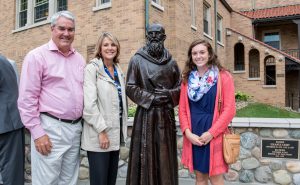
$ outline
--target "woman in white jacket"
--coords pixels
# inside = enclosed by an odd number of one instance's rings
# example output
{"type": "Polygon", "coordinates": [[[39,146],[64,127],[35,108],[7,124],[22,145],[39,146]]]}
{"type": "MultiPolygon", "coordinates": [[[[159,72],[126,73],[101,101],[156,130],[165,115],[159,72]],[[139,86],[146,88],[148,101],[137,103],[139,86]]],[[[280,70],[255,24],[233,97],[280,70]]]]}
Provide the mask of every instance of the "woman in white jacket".
{"type": "Polygon", "coordinates": [[[88,161],[89,159],[90,181],[90,185],[115,185],[116,181],[118,166],[120,144],[125,141],[127,134],[127,108],[125,91],[124,86],[124,76],[118,64],[119,62],[118,57],[120,53],[120,46],[118,41],[112,34],[105,32],[100,37],[96,46],[95,58],[91,60],[85,68],[84,77],[84,108],[83,113],[84,123],[82,137],[82,149],[87,151],[88,161]]]}

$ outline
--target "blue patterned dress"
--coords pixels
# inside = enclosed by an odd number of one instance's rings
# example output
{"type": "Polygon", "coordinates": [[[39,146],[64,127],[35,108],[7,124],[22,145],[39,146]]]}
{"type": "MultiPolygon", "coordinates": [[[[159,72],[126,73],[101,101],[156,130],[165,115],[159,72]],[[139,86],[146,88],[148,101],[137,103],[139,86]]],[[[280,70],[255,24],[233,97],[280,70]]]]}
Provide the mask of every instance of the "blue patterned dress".
{"type": "MultiPolygon", "coordinates": [[[[189,100],[189,102],[191,117],[192,133],[197,134],[195,135],[201,136],[204,132],[208,131],[211,126],[213,119],[215,103],[216,94],[217,90],[217,86],[215,83],[210,89],[200,100],[196,102],[189,100]]],[[[209,167],[210,149],[210,145],[208,144],[203,146],[199,146],[193,145],[192,149],[193,159],[193,163],[194,169],[201,172],[202,173],[209,173],[209,167]]]]}

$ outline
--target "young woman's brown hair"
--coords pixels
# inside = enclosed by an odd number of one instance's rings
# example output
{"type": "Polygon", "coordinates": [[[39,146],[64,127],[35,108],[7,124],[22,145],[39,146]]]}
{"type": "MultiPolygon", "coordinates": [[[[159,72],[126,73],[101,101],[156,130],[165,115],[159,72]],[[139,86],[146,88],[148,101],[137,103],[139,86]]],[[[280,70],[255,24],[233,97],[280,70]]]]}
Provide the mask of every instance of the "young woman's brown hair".
{"type": "Polygon", "coordinates": [[[198,39],[198,40],[193,41],[189,47],[188,52],[188,58],[186,62],[185,61],[185,66],[183,71],[182,74],[182,79],[184,83],[187,83],[189,76],[190,72],[196,68],[196,65],[193,63],[192,58],[192,49],[196,46],[200,44],[201,44],[207,47],[207,48],[209,55],[210,56],[207,64],[209,67],[213,65],[218,67],[219,70],[223,70],[224,68],[220,63],[217,56],[213,50],[213,49],[211,45],[208,41],[202,39],[198,39]]]}

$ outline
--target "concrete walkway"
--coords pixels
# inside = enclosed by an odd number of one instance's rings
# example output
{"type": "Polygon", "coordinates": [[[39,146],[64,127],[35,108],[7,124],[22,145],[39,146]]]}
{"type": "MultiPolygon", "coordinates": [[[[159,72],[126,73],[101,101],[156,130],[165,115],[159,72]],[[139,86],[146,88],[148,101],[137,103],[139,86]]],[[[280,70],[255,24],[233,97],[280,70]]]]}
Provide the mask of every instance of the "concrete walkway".
{"type": "MultiPolygon", "coordinates": [[[[195,185],[195,181],[194,179],[186,178],[188,179],[180,178],[179,179],[179,185],[195,185]]],[[[241,185],[275,185],[276,184],[270,183],[266,184],[254,183],[244,183],[241,185]]],[[[116,185],[125,185],[125,179],[117,179],[117,181],[116,185]]],[[[83,180],[78,182],[78,185],[89,185],[89,180],[83,180]]],[[[242,184],[241,183],[235,182],[225,182],[225,185],[240,185],[242,184]]],[[[31,185],[31,183],[25,183],[25,185],[31,185]]],[[[1,185],[1,182],[0,184],[1,185]]]]}
{"type": "MultiPolygon", "coordinates": [[[[187,179],[179,178],[179,185],[195,185],[195,180],[191,179],[187,179]]],[[[116,185],[125,185],[125,179],[118,179],[116,185]]],[[[78,185],[89,185],[89,181],[87,180],[83,181],[79,181],[78,185]]],[[[240,185],[240,183],[226,182],[225,181],[225,185],[240,185]]],[[[243,185],[261,185],[263,184],[251,183],[243,183],[243,185]]],[[[272,184],[267,184],[270,185],[272,184]]],[[[266,185],[265,183],[264,185],[266,185]]]]}

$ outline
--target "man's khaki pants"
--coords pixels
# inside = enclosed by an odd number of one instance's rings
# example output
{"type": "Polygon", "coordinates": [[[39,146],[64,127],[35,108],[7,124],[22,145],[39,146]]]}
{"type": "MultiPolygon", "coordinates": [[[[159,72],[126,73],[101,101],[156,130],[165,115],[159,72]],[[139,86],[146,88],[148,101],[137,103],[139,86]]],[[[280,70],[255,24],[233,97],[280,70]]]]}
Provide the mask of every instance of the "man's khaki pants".
{"type": "Polygon", "coordinates": [[[42,155],[36,150],[35,145],[33,139],[31,139],[31,153],[32,185],[76,185],[77,183],[79,172],[79,165],[80,161],[79,157],[80,151],[80,142],[82,127],[81,123],[79,122],[76,124],[65,123],[49,117],[45,115],[41,115],[41,124],[47,135],[48,135],[53,146],[52,147],[51,153],[46,156],[42,155]]]}

